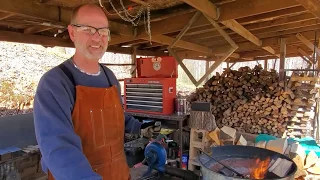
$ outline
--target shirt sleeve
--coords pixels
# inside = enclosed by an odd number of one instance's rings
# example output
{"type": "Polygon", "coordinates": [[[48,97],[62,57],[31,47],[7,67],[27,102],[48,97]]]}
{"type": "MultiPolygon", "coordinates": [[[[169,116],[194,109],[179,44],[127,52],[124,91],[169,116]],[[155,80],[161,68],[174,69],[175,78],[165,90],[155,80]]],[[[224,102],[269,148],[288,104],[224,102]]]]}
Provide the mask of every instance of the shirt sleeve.
{"type": "Polygon", "coordinates": [[[44,163],[53,175],[55,179],[64,180],[100,180],[103,178],[94,172],[91,167],[90,164],[82,151],[80,138],[74,131],[71,118],[72,104],[70,100],[70,95],[66,89],[66,84],[63,84],[62,81],[52,76],[41,79],[36,92],[34,103],[34,119],[36,136],[40,149],[44,163]]]}

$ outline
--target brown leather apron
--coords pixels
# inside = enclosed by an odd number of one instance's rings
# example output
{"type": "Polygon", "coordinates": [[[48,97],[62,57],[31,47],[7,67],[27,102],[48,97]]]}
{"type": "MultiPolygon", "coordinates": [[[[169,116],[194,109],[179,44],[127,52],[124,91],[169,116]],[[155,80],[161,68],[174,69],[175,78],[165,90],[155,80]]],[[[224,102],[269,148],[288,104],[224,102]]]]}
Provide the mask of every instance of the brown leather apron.
{"type": "MultiPolygon", "coordinates": [[[[127,164],[124,149],[124,130],[125,128],[124,113],[120,100],[117,87],[114,85],[108,88],[99,88],[76,85],[76,95],[75,104],[72,115],[73,124],[75,133],[80,136],[82,144],[83,152],[89,161],[94,171],[101,175],[104,180],[128,180],[130,176],[129,173],[129,168],[127,164]]],[[[75,82],[71,76],[70,78],[70,72],[62,63],[60,66],[67,75],[71,81],[75,82]]],[[[48,180],[54,180],[53,175],[49,172],[48,180]]],[[[110,80],[105,72],[110,85],[111,85],[110,80]]]]}

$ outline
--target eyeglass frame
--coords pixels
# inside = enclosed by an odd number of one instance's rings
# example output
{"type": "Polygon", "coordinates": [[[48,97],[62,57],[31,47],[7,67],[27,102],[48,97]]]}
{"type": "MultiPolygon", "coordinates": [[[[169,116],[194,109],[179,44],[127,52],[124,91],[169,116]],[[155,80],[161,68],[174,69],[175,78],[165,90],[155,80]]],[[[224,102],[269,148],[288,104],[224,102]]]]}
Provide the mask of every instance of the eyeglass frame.
{"type": "Polygon", "coordinates": [[[71,26],[78,27],[87,27],[95,29],[95,31],[92,35],[92,33],[89,34],[93,36],[94,34],[98,32],[99,36],[101,36],[99,30],[102,29],[108,29],[108,41],[112,40],[111,39],[111,33],[109,28],[107,27],[98,28],[88,25],[74,24],[70,24],[71,26]]]}

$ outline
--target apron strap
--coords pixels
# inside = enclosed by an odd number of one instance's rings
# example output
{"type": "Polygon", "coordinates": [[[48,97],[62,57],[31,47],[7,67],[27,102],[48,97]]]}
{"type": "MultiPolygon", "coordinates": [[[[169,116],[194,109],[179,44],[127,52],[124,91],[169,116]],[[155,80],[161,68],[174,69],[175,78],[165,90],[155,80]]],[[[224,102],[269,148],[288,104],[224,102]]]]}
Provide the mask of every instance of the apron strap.
{"type": "Polygon", "coordinates": [[[105,70],[104,66],[101,64],[100,65],[104,72],[106,76],[110,87],[112,86],[111,80],[110,80],[109,76],[108,76],[106,71],[105,70]]]}
{"type": "Polygon", "coordinates": [[[76,86],[73,76],[71,72],[65,65],[66,64],[62,64],[62,62],[59,66],[59,67],[67,76],[74,86],[76,86]]]}

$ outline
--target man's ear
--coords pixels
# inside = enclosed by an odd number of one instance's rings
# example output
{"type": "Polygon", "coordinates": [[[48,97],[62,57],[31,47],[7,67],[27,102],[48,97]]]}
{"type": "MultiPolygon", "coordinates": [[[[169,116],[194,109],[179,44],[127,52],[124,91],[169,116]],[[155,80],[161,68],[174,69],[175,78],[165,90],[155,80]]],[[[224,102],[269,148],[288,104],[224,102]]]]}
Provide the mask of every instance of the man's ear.
{"type": "Polygon", "coordinates": [[[74,28],[70,25],[68,25],[68,30],[70,39],[74,42],[75,37],[74,32],[74,28]]]}

